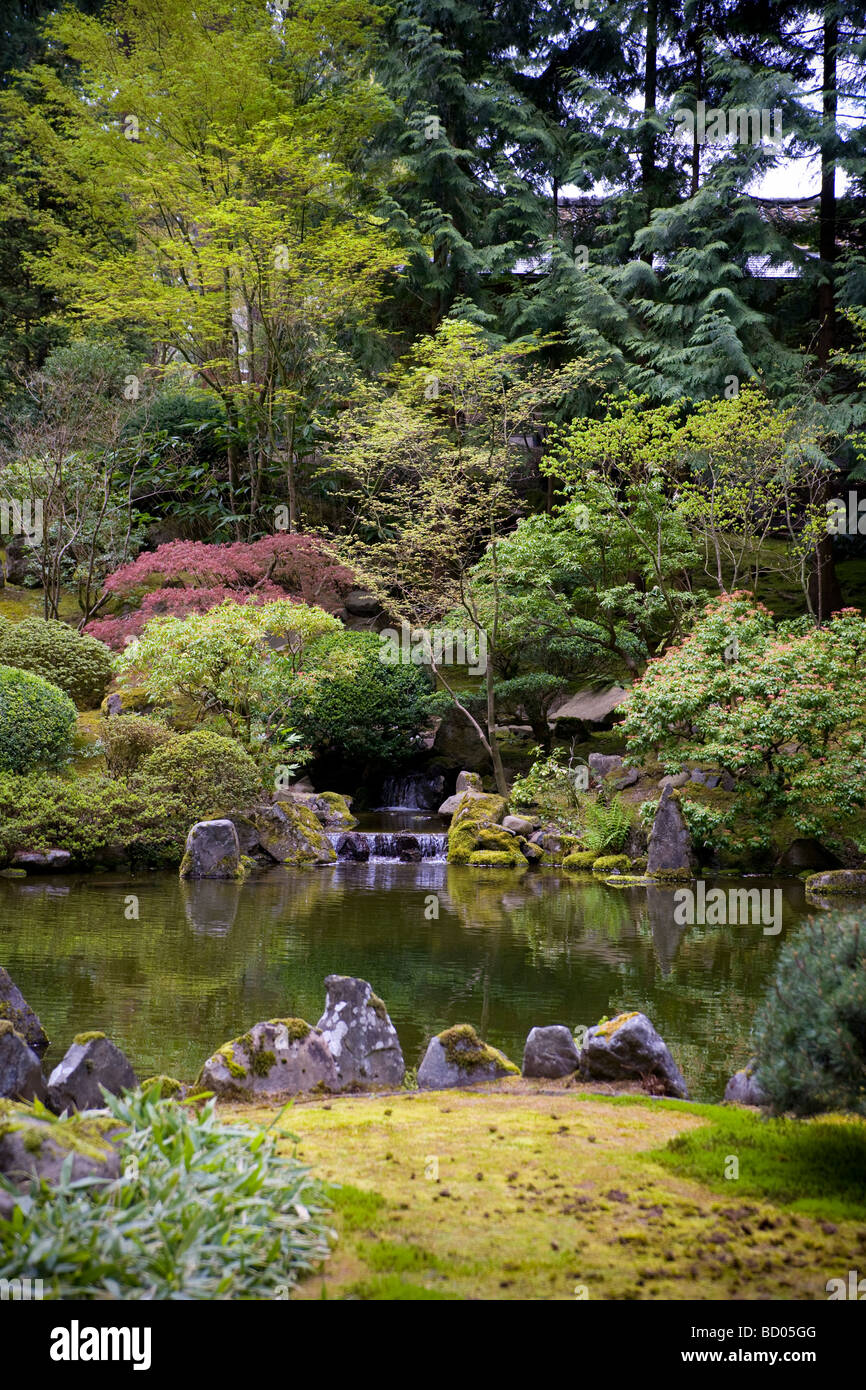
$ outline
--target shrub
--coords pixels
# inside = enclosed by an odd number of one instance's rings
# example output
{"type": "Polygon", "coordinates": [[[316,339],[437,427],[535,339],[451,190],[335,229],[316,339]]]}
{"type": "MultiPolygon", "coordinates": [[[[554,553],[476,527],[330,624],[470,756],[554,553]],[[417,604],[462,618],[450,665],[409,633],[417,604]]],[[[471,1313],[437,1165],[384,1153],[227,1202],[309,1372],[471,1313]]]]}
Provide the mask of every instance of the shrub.
{"type": "Polygon", "coordinates": [[[7,666],[0,666],[0,772],[24,773],[40,765],[57,763],[70,754],[77,715],[74,704],[65,693],[38,675],[7,666]]]}
{"type": "Polygon", "coordinates": [[[140,764],[134,785],[144,796],[176,799],[182,804],[190,821],[208,818],[213,815],[243,809],[262,797],[261,774],[250,756],[234,741],[212,732],[203,730],[173,736],[169,741],[156,748],[140,764]]]}
{"type": "MultiPolygon", "coordinates": [[[[106,1103],[121,1132],[118,1141],[123,1177],[108,1181],[96,1178],[75,1183],[63,1175],[57,1185],[34,1188],[11,1220],[0,1220],[0,1277],[41,1279],[47,1299],[66,1299],[259,1300],[278,1297],[328,1257],[328,1220],[323,1189],[295,1158],[281,1156],[268,1132],[218,1119],[212,1100],[199,1115],[170,1099],[161,1099],[158,1084],[148,1090],[121,1098],[106,1095],[106,1103]]],[[[39,1114],[59,1129],[73,1125],[76,1119],[55,1119],[40,1109],[39,1114]]],[[[19,1196],[7,1179],[0,1177],[0,1189],[19,1196]]]]}
{"type": "Polygon", "coordinates": [[[43,773],[29,776],[0,776],[0,852],[7,860],[16,849],[68,849],[78,867],[124,858],[145,864],[176,863],[180,862],[190,822],[182,802],[150,792],[147,796],[112,778],[97,775],[69,781],[43,773]]]}
{"type": "Polygon", "coordinates": [[[757,1075],[775,1111],[805,1115],[834,1110],[866,1114],[866,915],[862,912],[835,912],[806,923],[781,951],[774,981],[758,1013],[755,1024],[757,1075]]]}
{"type": "Polygon", "coordinates": [[[94,637],[80,634],[67,624],[57,620],[32,617],[17,623],[6,623],[0,631],[0,662],[41,676],[67,693],[79,709],[92,709],[98,707],[112,678],[112,658],[109,649],[94,637]]]}
{"type": "Polygon", "coordinates": [[[115,715],[105,718],[102,727],[102,739],[105,751],[106,766],[110,775],[116,778],[127,778],[136,772],[142,761],[157,748],[171,740],[174,736],[166,726],[155,720],[136,715],[115,715]]]}
{"type": "Polygon", "coordinates": [[[415,664],[389,664],[381,660],[382,646],[375,634],[343,631],[314,641],[305,657],[303,672],[293,688],[288,708],[290,725],[318,755],[332,755],[355,763],[392,765],[408,760],[417,750],[416,740],[431,714],[440,706],[440,698],[435,695],[430,673],[415,664]]]}

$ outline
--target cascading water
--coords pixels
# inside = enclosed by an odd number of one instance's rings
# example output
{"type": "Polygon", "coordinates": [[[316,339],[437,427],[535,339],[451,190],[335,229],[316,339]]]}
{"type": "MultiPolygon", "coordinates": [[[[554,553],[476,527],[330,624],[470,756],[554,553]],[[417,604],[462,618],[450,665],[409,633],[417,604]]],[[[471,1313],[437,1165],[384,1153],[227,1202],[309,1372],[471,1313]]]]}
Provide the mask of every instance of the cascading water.
{"type": "Polygon", "coordinates": [[[445,798],[445,777],[441,774],[431,775],[419,772],[415,772],[386,778],[382,785],[382,803],[385,810],[436,810],[445,798]]]}
{"type": "Polygon", "coordinates": [[[444,832],[372,831],[354,830],[346,831],[328,832],[328,837],[336,850],[339,860],[360,861],[445,862],[447,850],[447,836],[444,832]]]}

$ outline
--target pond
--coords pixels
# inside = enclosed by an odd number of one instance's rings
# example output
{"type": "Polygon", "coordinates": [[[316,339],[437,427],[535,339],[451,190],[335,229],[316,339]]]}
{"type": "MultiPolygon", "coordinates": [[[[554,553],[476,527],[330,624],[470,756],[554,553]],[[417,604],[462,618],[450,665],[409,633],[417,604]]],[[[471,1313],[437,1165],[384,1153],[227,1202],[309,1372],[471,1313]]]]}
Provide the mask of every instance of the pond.
{"type": "Polygon", "coordinates": [[[0,957],[53,1038],[47,1061],[54,1064],[79,1030],[102,1029],[126,1051],[140,1077],[163,1071],[191,1081],[214,1048],[263,1018],[297,1015],[315,1024],[322,1011],[327,973],[359,974],[383,997],[400,1036],[408,1066],[416,1066],[428,1036],[455,1022],[469,1022],[519,1064],[527,1031],[534,1025],[561,1022],[576,1027],[625,1010],[644,1010],[667,1041],[696,1099],[720,1099],[728,1076],[750,1056],[749,1030],[782,942],[808,910],[799,880],[724,880],[724,886],[780,889],[782,928],[773,936],[758,925],[681,926],[675,921],[673,889],[616,888],[547,870],[524,872],[469,869],[429,860],[420,863],[374,862],[262,871],[246,883],[180,883],[174,873],[111,874],[0,880],[0,957]]]}

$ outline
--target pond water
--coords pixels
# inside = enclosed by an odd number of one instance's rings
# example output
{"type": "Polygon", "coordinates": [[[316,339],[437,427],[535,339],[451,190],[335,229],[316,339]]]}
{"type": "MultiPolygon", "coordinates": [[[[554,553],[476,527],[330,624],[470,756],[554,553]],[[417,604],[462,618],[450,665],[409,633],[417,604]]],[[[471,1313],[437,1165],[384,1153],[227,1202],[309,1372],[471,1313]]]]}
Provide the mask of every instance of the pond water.
{"type": "Polygon", "coordinates": [[[54,1064],[79,1030],[102,1029],[126,1051],[140,1077],[161,1071],[191,1080],[213,1049],[261,1019],[295,1014],[315,1024],[324,1005],[324,978],[329,972],[360,975],[383,997],[400,1036],[408,1066],[416,1066],[428,1037],[454,1022],[469,1022],[519,1064],[529,1027],[556,1022],[576,1027],[625,1010],[644,1010],[667,1041],[696,1099],[720,1099],[728,1076],[750,1056],[749,1030],[756,1007],[768,984],[780,945],[808,909],[799,880],[723,880],[723,886],[780,889],[783,929],[767,936],[760,925],[679,926],[674,919],[673,890],[641,887],[619,889],[553,872],[480,871],[428,860],[421,863],[374,862],[263,871],[246,883],[180,883],[174,873],[111,874],[0,880],[0,957],[53,1038],[46,1062],[54,1064]]]}

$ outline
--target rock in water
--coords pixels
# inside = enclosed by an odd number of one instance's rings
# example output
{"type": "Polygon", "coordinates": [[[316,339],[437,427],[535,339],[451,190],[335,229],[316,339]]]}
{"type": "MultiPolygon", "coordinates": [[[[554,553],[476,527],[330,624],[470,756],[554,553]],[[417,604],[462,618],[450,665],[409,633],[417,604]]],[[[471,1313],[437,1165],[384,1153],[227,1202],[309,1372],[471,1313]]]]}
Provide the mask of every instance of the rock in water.
{"type": "Polygon", "coordinates": [[[243,874],[241,863],[238,833],[233,822],[229,818],[197,822],[190,829],[180,870],[180,877],[188,879],[220,879],[235,880],[243,874]]]}
{"type": "Polygon", "coordinates": [[[100,1087],[115,1095],[136,1086],[136,1078],[131,1065],[123,1052],[102,1033],[94,1032],[79,1035],[49,1076],[47,1101],[48,1107],[58,1114],[65,1110],[84,1110],[103,1108],[104,1100],[100,1087]]]}
{"type": "Polygon", "coordinates": [[[480,1040],[472,1026],[464,1024],[446,1030],[431,1040],[418,1072],[418,1085],[425,1089],[441,1089],[472,1084],[479,1081],[495,1080],[506,1076],[519,1075],[519,1070],[503,1053],[480,1040]]]}
{"type": "Polygon", "coordinates": [[[39,1058],[20,1033],[16,1032],[9,1020],[1,1020],[0,1025],[0,1097],[29,1101],[45,1098],[45,1085],[39,1058]]]}
{"type": "Polygon", "coordinates": [[[359,862],[367,861],[370,856],[370,847],[369,842],[365,835],[350,832],[341,835],[336,844],[336,852],[339,860],[349,860],[359,862]]]}
{"type": "Polygon", "coordinates": [[[686,1083],[663,1040],[643,1012],[624,1013],[588,1030],[580,1054],[581,1072],[589,1079],[613,1081],[654,1081],[663,1085],[666,1094],[682,1099],[689,1099],[686,1083]]]}
{"type": "Polygon", "coordinates": [[[763,1106],[768,1103],[768,1099],[755,1073],[756,1062],[753,1058],[746,1067],[736,1072],[730,1079],[727,1084],[724,1095],[724,1101],[731,1103],[753,1107],[763,1106]]]}
{"type": "Polygon", "coordinates": [[[334,1059],[322,1034],[300,1018],[286,1018],[257,1023],[248,1033],[225,1044],[205,1062],[197,1084],[198,1088],[209,1090],[222,1098],[248,1100],[260,1097],[284,1097],[315,1089],[338,1091],[340,1086],[334,1059]]]}
{"type": "Polygon", "coordinates": [[[658,805],[649,839],[647,872],[649,876],[682,878],[691,877],[693,873],[693,860],[690,835],[682,815],[678,800],[673,796],[671,786],[667,785],[663,790],[658,805]]]}
{"type": "Polygon", "coordinates": [[[373,992],[369,983],[359,978],[330,975],[325,981],[327,993],[325,1011],[317,1025],[334,1059],[341,1090],[356,1086],[365,1087],[397,1088],[401,1086],[406,1071],[399,1039],[384,1004],[373,992]]]}
{"type": "Polygon", "coordinates": [[[527,1037],[523,1059],[522,1073],[525,1077],[556,1078],[571,1074],[578,1069],[580,1058],[572,1034],[565,1025],[552,1025],[544,1027],[534,1027],[527,1037]]]}
{"type": "Polygon", "coordinates": [[[76,1116],[57,1121],[34,1116],[31,1110],[13,1106],[0,1113],[0,1172],[25,1192],[34,1178],[53,1185],[59,1181],[64,1162],[72,1156],[71,1179],[75,1181],[88,1177],[114,1179],[120,1176],[120,1158],[109,1137],[119,1127],[112,1117],[76,1116]]]}
{"type": "Polygon", "coordinates": [[[299,802],[256,806],[249,814],[249,819],[256,829],[261,847],[271,858],[281,863],[335,863],[336,853],[323,827],[309,806],[299,802]]]}
{"type": "Polygon", "coordinates": [[[40,1058],[48,1048],[49,1040],[39,1020],[5,969],[0,966],[0,1021],[8,1021],[40,1058]]]}

